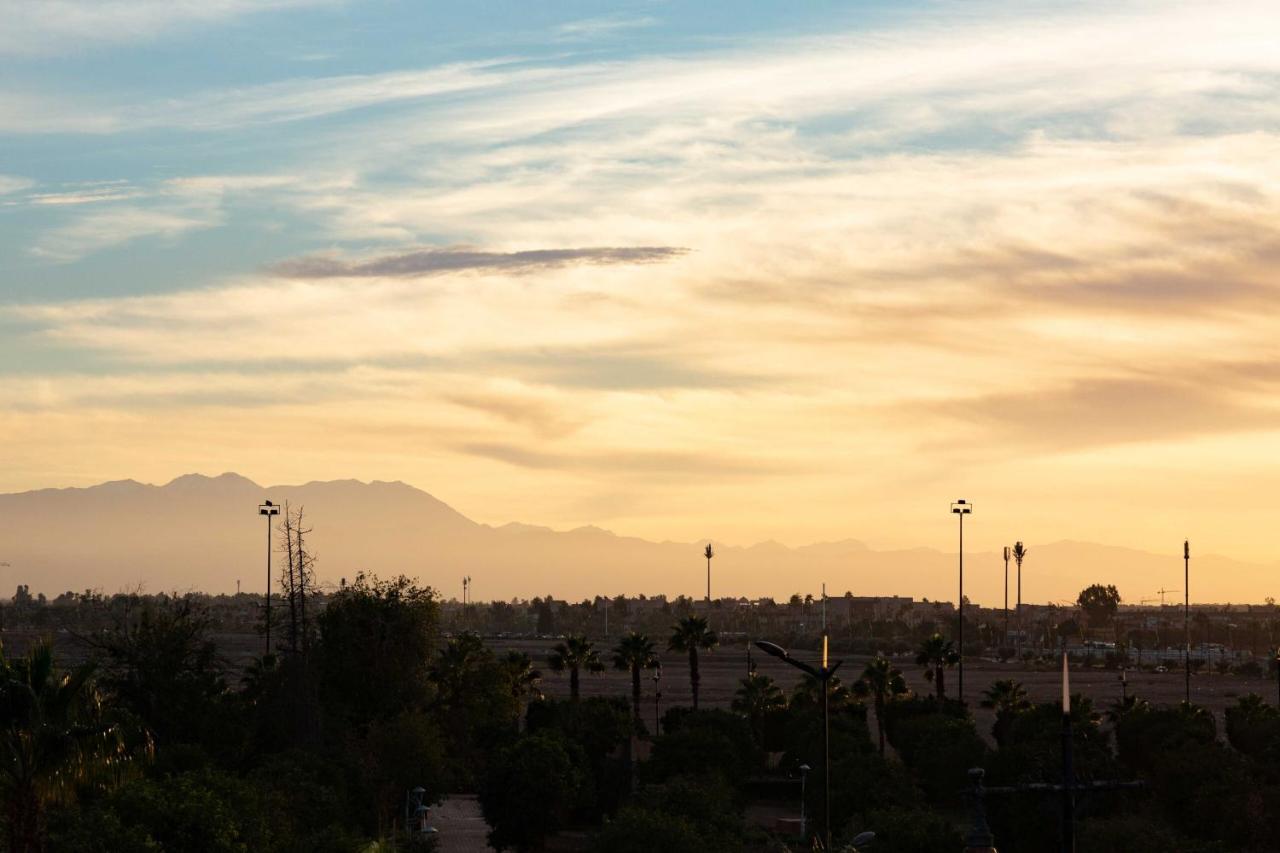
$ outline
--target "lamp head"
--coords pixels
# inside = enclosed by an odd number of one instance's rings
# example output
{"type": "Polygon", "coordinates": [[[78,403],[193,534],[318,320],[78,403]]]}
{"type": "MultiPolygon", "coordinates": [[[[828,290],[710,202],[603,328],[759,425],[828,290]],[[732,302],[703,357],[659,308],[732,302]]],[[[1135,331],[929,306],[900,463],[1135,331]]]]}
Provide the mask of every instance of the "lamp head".
{"type": "Polygon", "coordinates": [[[972,510],[972,504],[967,503],[964,499],[960,499],[951,504],[951,512],[959,515],[970,514],[972,510]]]}
{"type": "Polygon", "coordinates": [[[259,514],[263,516],[271,516],[279,514],[280,510],[279,506],[274,504],[269,500],[267,500],[259,506],[259,514]]]}

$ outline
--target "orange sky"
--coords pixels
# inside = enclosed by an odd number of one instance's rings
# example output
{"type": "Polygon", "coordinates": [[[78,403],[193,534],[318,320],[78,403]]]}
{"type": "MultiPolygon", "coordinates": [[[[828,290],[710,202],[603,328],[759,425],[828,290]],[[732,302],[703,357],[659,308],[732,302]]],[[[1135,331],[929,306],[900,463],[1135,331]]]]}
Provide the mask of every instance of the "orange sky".
{"type": "MultiPolygon", "coordinates": [[[[983,16],[949,8],[915,18],[701,42],[676,52],[634,50],[605,62],[582,52],[490,76],[454,97],[402,76],[262,82],[237,101],[200,90],[201,122],[144,98],[107,118],[218,141],[220,133],[263,146],[283,133],[274,161],[189,163],[183,175],[133,180],[139,196],[111,207],[67,199],[70,220],[44,223],[33,205],[39,179],[17,173],[0,184],[39,252],[15,246],[5,274],[15,295],[0,305],[7,368],[0,375],[0,491],[234,469],[265,483],[341,478],[404,480],[437,494],[477,521],[599,526],[652,539],[807,542],[856,536],[878,546],[951,545],[950,500],[973,500],[973,547],[993,551],[1010,540],[1082,539],[1166,551],[1187,535],[1214,552],[1268,564],[1280,555],[1272,541],[1279,488],[1280,115],[1274,5],[1242,3],[1229,15],[1217,4],[1088,4],[1052,15],[997,3],[983,16]],[[243,224],[257,235],[243,256],[230,236],[220,252],[193,241],[243,224]],[[73,274],[110,284],[83,292],[16,288],[73,274]],[[390,88],[419,86],[393,109],[359,112],[390,88]],[[130,287],[132,263],[160,284],[130,287]]],[[[131,140],[104,118],[96,130],[45,130],[69,150],[131,140]]]]}

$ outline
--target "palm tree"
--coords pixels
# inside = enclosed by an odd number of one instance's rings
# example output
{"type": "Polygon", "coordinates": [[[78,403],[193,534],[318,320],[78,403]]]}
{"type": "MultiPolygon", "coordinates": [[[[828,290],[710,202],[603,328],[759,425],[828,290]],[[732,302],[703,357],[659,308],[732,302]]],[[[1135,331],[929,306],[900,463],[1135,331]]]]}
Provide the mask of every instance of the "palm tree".
{"type": "MultiPolygon", "coordinates": [[[[791,709],[802,712],[813,709],[821,710],[822,694],[822,680],[805,672],[791,694],[790,703],[791,709]]],[[[832,711],[840,710],[854,703],[856,698],[850,690],[842,684],[837,676],[832,676],[828,683],[828,703],[832,711]]]]}
{"type": "Polygon", "coordinates": [[[1018,645],[1020,648],[1022,639],[1023,627],[1021,617],[1021,573],[1023,562],[1028,553],[1028,549],[1024,545],[1019,539],[1012,548],[1011,553],[1016,562],[1017,568],[1017,590],[1015,614],[1016,618],[1018,634],[1018,645]]]}
{"type": "Polygon", "coordinates": [[[620,640],[613,652],[613,663],[617,670],[630,670],[632,685],[632,702],[636,721],[640,720],[641,686],[641,671],[659,665],[653,642],[645,635],[632,631],[620,640]]]}
{"type": "Polygon", "coordinates": [[[102,697],[91,682],[92,663],[68,672],[57,671],[50,646],[42,644],[31,649],[25,658],[10,661],[0,652],[0,793],[6,804],[10,853],[32,853],[43,849],[43,820],[47,805],[71,803],[82,789],[102,789],[119,781],[135,765],[135,759],[151,754],[151,738],[138,726],[131,726],[104,708],[102,697]]]}
{"type": "Polygon", "coordinates": [[[707,561],[707,602],[711,603],[711,561],[715,554],[712,544],[709,541],[705,546],[703,554],[707,561]]]}
{"type": "Polygon", "coordinates": [[[441,650],[429,671],[429,677],[438,685],[440,703],[447,706],[455,703],[458,698],[464,696],[469,690],[469,678],[476,664],[485,659],[492,660],[490,654],[479,636],[472,632],[465,632],[449,640],[445,648],[441,650]]]}
{"type": "Polygon", "coordinates": [[[570,635],[565,642],[556,644],[548,658],[548,665],[553,671],[560,672],[568,671],[570,675],[570,700],[577,703],[579,697],[579,674],[582,669],[595,673],[601,672],[605,668],[591,642],[583,635],[570,635]]]}
{"type": "Polygon", "coordinates": [[[1150,704],[1145,700],[1133,695],[1129,695],[1111,704],[1106,713],[1107,719],[1114,725],[1119,723],[1130,714],[1143,712],[1150,709],[1150,704]]]}
{"type": "Polygon", "coordinates": [[[885,708],[888,702],[897,696],[907,693],[908,689],[901,671],[890,663],[883,655],[878,654],[866,666],[859,680],[855,685],[855,693],[872,696],[876,716],[879,747],[879,753],[883,758],[885,745],[884,724],[885,708]]]}
{"type": "Polygon", "coordinates": [[[936,633],[923,642],[916,658],[916,664],[926,667],[926,679],[933,683],[936,697],[940,700],[945,699],[945,669],[953,667],[959,662],[959,656],[953,641],[943,638],[941,634],[936,633]]]}
{"type": "Polygon", "coordinates": [[[541,688],[541,672],[533,666],[532,658],[524,652],[510,650],[501,662],[502,668],[514,706],[517,728],[524,709],[529,703],[539,701],[544,697],[541,688]]]}
{"type": "Polygon", "coordinates": [[[980,703],[981,707],[996,710],[996,720],[992,729],[993,736],[999,745],[1004,746],[1006,737],[1016,715],[1032,707],[1026,689],[1014,679],[1001,679],[992,683],[991,687],[986,690],[980,703]]]}
{"type": "Polygon", "coordinates": [[[769,715],[786,707],[787,701],[783,692],[770,676],[753,673],[740,681],[740,685],[731,703],[731,710],[746,717],[756,735],[759,742],[763,743],[764,719],[769,715]]]}
{"type": "Polygon", "coordinates": [[[668,643],[669,651],[688,652],[693,709],[698,710],[700,675],[698,665],[698,650],[703,649],[710,651],[718,645],[717,633],[709,629],[706,618],[691,615],[678,622],[668,643]]]}

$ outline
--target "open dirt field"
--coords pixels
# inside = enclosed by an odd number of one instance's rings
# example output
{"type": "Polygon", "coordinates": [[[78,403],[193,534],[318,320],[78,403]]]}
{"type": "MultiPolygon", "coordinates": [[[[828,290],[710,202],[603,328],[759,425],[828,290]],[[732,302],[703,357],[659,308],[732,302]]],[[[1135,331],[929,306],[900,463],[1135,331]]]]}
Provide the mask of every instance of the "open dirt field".
{"type": "MultiPolygon", "coordinates": [[[[995,714],[978,707],[979,695],[997,679],[1012,678],[1022,682],[1034,701],[1057,700],[1062,690],[1060,669],[1035,670],[1019,664],[967,658],[965,668],[965,690],[983,736],[989,735],[995,714]]],[[[740,644],[700,655],[701,703],[704,707],[728,707],[740,680],[747,674],[746,650],[740,644]]],[[[1191,678],[1192,701],[1212,709],[1222,731],[1224,709],[1249,692],[1258,693],[1271,703],[1277,700],[1275,680],[1203,673],[1191,678]]],[[[1128,691],[1155,704],[1174,704],[1183,698],[1184,681],[1181,669],[1163,673],[1128,671],[1128,691]]],[[[1096,707],[1102,710],[1120,698],[1122,688],[1117,670],[1084,669],[1073,666],[1071,673],[1072,692],[1091,697],[1096,707]]],[[[555,641],[527,640],[490,640],[495,650],[518,649],[531,655],[543,671],[543,689],[549,696],[568,696],[568,675],[551,672],[544,662],[555,641]]],[[[691,698],[686,655],[662,652],[661,705],[690,704],[691,698]]],[[[583,675],[581,680],[583,696],[629,695],[630,687],[628,673],[611,670],[599,675],[583,675]]],[[[787,690],[798,682],[798,671],[758,651],[752,653],[759,672],[769,675],[787,690]]],[[[911,654],[894,659],[913,691],[930,694],[932,688],[911,654]]],[[[865,655],[846,657],[839,673],[847,682],[856,679],[869,658],[865,655]]],[[[653,721],[653,682],[647,674],[644,683],[645,721],[653,721]]],[[[947,673],[948,696],[956,696],[957,674],[954,669],[947,673]]],[[[795,656],[816,663],[820,652],[791,649],[795,656]]],[[[607,663],[606,649],[612,644],[597,642],[607,663]]]]}

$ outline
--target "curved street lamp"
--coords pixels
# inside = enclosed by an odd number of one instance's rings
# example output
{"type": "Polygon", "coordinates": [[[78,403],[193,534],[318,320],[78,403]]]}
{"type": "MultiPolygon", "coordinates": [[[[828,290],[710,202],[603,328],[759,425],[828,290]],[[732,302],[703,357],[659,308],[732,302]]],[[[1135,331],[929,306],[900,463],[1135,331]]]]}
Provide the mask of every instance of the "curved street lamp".
{"type": "Polygon", "coordinates": [[[787,650],[773,643],[765,641],[755,641],[757,648],[807,673],[820,681],[823,693],[823,760],[824,782],[824,849],[831,850],[830,768],[829,751],[829,681],[843,661],[828,662],[828,638],[824,635],[823,640],[822,663],[820,667],[816,667],[792,657],[787,650]]]}

